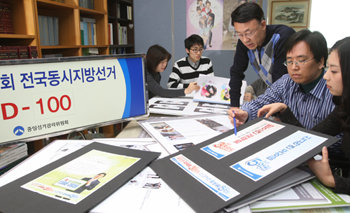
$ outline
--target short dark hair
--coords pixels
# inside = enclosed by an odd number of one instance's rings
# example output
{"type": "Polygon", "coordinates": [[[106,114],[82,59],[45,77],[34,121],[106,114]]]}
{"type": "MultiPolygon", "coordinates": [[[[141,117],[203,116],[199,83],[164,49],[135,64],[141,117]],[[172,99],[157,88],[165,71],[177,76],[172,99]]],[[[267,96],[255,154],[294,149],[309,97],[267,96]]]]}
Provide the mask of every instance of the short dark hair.
{"type": "Polygon", "coordinates": [[[150,47],[149,48],[146,55],[146,64],[148,72],[155,72],[156,68],[160,62],[166,59],[169,61],[171,57],[171,55],[166,49],[161,46],[156,44],[150,47]]]}
{"type": "Polygon", "coordinates": [[[302,41],[303,41],[308,44],[310,50],[313,54],[314,58],[316,62],[320,62],[323,57],[324,61],[324,66],[326,66],[326,64],[328,56],[328,52],[326,39],[324,37],[320,32],[316,31],[312,32],[307,29],[306,29],[298,31],[291,36],[289,38],[285,44],[285,52],[287,53],[291,51],[296,44],[302,41]]]}
{"type": "Polygon", "coordinates": [[[247,2],[249,3],[245,3],[239,6],[231,13],[232,25],[234,25],[234,22],[243,23],[245,23],[255,19],[260,22],[263,20],[265,20],[264,15],[264,13],[261,7],[257,4],[252,2],[247,2]]]}
{"type": "Polygon", "coordinates": [[[193,34],[184,40],[185,46],[186,49],[190,49],[193,45],[200,45],[204,47],[204,42],[202,38],[202,37],[196,34],[193,34]]]}

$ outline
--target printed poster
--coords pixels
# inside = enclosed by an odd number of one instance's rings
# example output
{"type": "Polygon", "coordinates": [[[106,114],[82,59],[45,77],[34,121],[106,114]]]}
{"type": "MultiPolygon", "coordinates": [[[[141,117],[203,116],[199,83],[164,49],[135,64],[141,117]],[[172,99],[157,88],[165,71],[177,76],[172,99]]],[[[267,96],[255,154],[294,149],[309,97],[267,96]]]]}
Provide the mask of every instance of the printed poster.
{"type": "Polygon", "coordinates": [[[56,199],[73,204],[77,204],[97,190],[102,186],[110,181],[141,159],[139,158],[133,157],[105,152],[97,150],[91,150],[83,155],[49,172],[21,186],[22,188],[56,199]]]}
{"type": "Polygon", "coordinates": [[[253,180],[253,181],[257,181],[265,177],[275,171],[279,169],[298,158],[309,151],[320,145],[327,140],[327,138],[304,132],[300,130],[296,132],[266,148],[250,156],[231,166],[231,168],[253,180]]]}
{"type": "Polygon", "coordinates": [[[234,153],[254,143],[271,134],[276,132],[284,127],[284,126],[267,120],[263,120],[251,126],[238,132],[237,135],[231,135],[213,143],[202,148],[201,150],[214,157],[217,159],[221,159],[234,153]]]}
{"type": "Polygon", "coordinates": [[[205,45],[204,49],[211,50],[235,50],[237,45],[238,39],[237,33],[235,31],[234,27],[231,23],[231,13],[240,5],[246,2],[255,2],[262,6],[262,0],[187,0],[186,9],[186,23],[187,32],[186,37],[187,37],[193,34],[198,34],[203,38],[205,45]]]}

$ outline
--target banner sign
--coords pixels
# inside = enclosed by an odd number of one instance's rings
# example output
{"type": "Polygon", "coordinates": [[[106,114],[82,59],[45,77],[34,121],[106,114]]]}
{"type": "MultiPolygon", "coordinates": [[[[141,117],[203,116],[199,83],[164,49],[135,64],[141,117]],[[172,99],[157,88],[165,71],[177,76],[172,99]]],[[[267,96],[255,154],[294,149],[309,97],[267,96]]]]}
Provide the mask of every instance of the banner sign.
{"type": "Polygon", "coordinates": [[[82,57],[80,61],[70,61],[66,59],[62,62],[4,65],[0,67],[0,115],[1,129],[0,143],[26,140],[39,137],[46,137],[50,134],[70,130],[82,129],[132,117],[141,116],[147,114],[146,106],[144,73],[142,56],[126,58],[104,57],[91,59],[82,57]]]}

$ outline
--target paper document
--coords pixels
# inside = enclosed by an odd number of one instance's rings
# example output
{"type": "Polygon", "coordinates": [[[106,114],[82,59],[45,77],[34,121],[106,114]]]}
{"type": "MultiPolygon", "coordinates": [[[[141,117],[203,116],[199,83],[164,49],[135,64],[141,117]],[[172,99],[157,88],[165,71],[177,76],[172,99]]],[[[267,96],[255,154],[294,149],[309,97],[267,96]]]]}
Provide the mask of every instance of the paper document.
{"type": "Polygon", "coordinates": [[[195,102],[191,99],[187,98],[170,98],[154,97],[149,100],[149,107],[150,113],[156,114],[173,115],[204,115],[209,113],[222,114],[227,114],[227,110],[231,107],[227,106],[229,105],[211,103],[201,102],[195,102]]]}
{"type": "Polygon", "coordinates": [[[171,117],[169,118],[154,119],[142,121],[138,122],[149,134],[162,144],[165,149],[170,153],[174,153],[178,151],[192,146],[229,130],[233,128],[227,115],[222,115],[208,114],[204,116],[171,117]]]}

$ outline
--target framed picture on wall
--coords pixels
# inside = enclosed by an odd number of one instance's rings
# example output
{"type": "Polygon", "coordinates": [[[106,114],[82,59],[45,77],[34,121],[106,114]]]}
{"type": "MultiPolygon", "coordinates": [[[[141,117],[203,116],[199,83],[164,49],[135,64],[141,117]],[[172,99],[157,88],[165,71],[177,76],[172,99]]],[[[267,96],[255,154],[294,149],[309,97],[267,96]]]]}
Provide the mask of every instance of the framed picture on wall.
{"type": "Polygon", "coordinates": [[[270,24],[283,24],[289,26],[293,28],[308,28],[309,26],[309,18],[310,4],[310,0],[299,0],[281,1],[277,1],[271,0],[270,3],[270,14],[269,21],[270,19],[270,24]]]}

